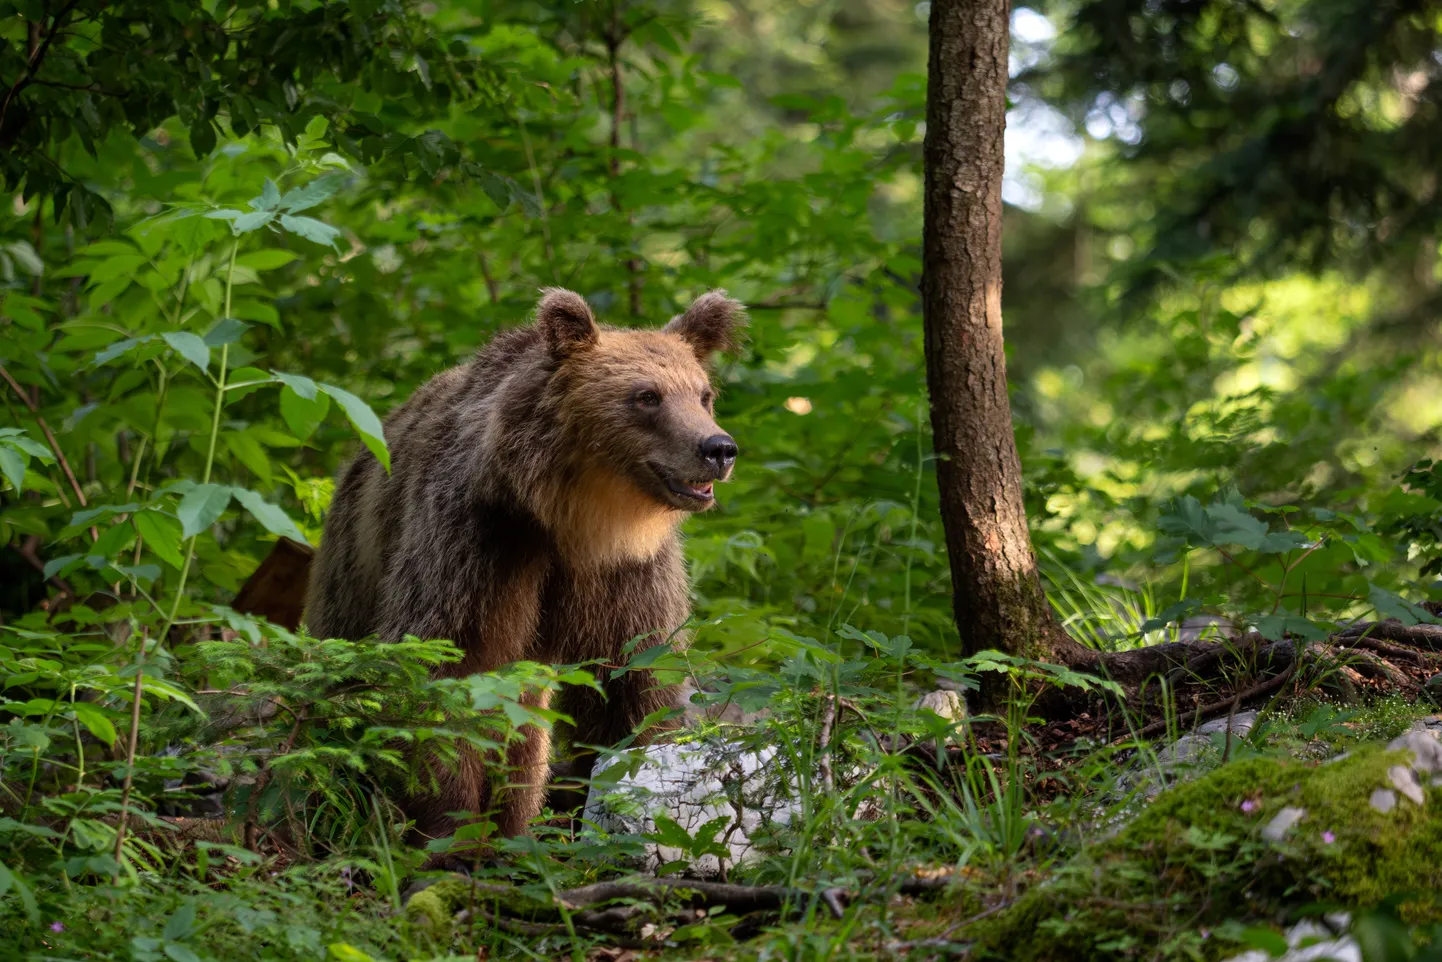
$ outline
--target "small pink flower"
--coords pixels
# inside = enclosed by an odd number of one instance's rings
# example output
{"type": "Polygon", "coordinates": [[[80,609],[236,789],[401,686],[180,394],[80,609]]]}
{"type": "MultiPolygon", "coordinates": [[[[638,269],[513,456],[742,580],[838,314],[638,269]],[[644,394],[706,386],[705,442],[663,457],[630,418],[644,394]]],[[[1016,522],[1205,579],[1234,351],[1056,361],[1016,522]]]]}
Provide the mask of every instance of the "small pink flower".
{"type": "Polygon", "coordinates": [[[1242,812],[1250,814],[1258,807],[1256,802],[1250,799],[1242,801],[1240,808],[1242,812]]]}
{"type": "Polygon", "coordinates": [[[1322,832],[1321,838],[1324,843],[1329,845],[1334,843],[1336,839],[1334,833],[1329,830],[1322,832]]]}
{"type": "Polygon", "coordinates": [[[55,921],[50,924],[49,928],[56,933],[64,932],[64,925],[59,921],[55,921]]]}

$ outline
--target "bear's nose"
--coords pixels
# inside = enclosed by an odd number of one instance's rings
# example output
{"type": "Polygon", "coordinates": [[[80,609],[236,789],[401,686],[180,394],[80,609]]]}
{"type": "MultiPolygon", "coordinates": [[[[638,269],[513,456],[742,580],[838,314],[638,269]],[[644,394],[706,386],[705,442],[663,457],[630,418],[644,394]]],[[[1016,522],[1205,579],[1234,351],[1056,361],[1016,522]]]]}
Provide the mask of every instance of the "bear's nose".
{"type": "Polygon", "coordinates": [[[700,445],[700,453],[702,458],[713,464],[719,472],[724,473],[731,468],[738,454],[738,447],[731,436],[724,434],[717,434],[704,439],[700,445]]]}

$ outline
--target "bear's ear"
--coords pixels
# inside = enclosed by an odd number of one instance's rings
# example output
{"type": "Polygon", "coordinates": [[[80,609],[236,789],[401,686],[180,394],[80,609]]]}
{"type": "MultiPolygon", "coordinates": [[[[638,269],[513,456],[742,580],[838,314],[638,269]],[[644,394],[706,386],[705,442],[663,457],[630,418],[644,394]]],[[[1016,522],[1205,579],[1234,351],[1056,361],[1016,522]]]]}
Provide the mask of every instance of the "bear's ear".
{"type": "Polygon", "coordinates": [[[584,299],[578,293],[558,288],[544,288],[536,310],[536,321],[553,356],[559,358],[567,356],[598,341],[598,331],[593,313],[584,299]]]}
{"type": "Polygon", "coordinates": [[[732,351],[738,347],[740,330],[746,323],[745,308],[740,302],[727,296],[726,291],[717,289],[699,296],[683,314],[672,319],[663,329],[667,333],[675,334],[687,341],[701,362],[708,363],[714,353],[732,351]]]}

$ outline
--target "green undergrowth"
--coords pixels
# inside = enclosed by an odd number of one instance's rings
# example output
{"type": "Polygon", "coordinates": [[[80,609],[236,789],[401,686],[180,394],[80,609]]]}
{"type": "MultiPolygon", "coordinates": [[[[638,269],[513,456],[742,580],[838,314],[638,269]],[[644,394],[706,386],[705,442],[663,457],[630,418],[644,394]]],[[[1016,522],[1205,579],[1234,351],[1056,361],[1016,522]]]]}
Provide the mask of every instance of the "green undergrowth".
{"type": "Polygon", "coordinates": [[[75,886],[69,897],[43,906],[40,924],[29,924],[12,902],[0,916],[0,959],[131,959],[137,962],[193,962],[204,959],[258,959],[288,962],[323,959],[395,959],[443,957],[442,947],[425,931],[396,916],[392,903],[333,864],[306,869],[231,878],[221,885],[166,878],[150,878],[133,885],[75,886]]]}
{"type": "MultiPolygon", "coordinates": [[[[1280,924],[1308,906],[1367,907],[1399,893],[1425,893],[1442,889],[1442,794],[1433,789],[1424,808],[1404,801],[1388,814],[1376,811],[1367,802],[1373,790],[1387,785],[1387,768],[1411,760],[1406,754],[1369,746],[1328,764],[1262,757],[1230,763],[1201,778],[1161,794],[1151,806],[1114,837],[1086,851],[1022,897],[1016,905],[972,929],[978,957],[1021,960],[1108,959],[1156,951],[1162,956],[1223,957],[1248,938],[1237,919],[1243,906],[1251,919],[1280,924]],[[1280,843],[1265,841],[1261,830],[1287,806],[1307,812],[1280,843]]],[[[1442,919],[1437,905],[1419,900],[1408,903],[1404,916],[1417,923],[1442,919]]]]}

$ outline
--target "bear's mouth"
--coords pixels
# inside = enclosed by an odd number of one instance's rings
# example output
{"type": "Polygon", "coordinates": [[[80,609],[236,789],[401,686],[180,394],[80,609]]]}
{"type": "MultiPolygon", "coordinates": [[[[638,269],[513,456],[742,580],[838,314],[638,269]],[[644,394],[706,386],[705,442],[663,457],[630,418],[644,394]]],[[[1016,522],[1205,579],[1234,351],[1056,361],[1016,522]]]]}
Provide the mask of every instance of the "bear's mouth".
{"type": "Polygon", "coordinates": [[[714,496],[713,491],[713,482],[686,482],[673,479],[667,479],[666,483],[669,490],[676,494],[703,502],[711,500],[714,496]]]}
{"type": "Polygon", "coordinates": [[[684,509],[703,509],[710,506],[714,501],[714,480],[685,480],[672,474],[656,464],[649,464],[651,469],[666,491],[669,501],[675,506],[684,509]]]}

